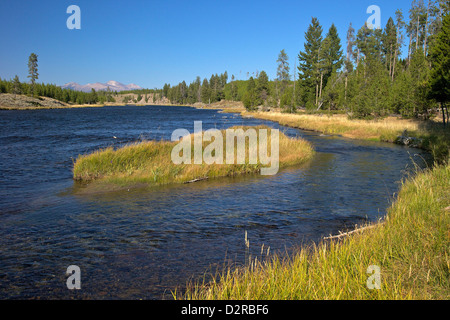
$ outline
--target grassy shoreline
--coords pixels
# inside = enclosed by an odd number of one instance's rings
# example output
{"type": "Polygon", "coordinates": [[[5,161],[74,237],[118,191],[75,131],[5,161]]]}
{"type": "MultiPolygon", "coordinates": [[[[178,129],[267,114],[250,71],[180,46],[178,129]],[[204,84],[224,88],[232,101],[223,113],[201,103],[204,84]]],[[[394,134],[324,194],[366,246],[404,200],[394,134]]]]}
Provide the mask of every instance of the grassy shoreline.
{"type": "Polygon", "coordinates": [[[450,167],[448,155],[450,140],[450,134],[438,124],[395,119],[388,119],[380,121],[347,120],[344,116],[324,116],[300,114],[295,115],[272,112],[251,112],[243,111],[240,115],[278,122],[282,125],[357,139],[392,142],[407,129],[408,135],[422,139],[421,148],[430,151],[440,165],[419,173],[403,182],[397,199],[388,211],[384,222],[374,224],[360,233],[354,233],[341,239],[325,240],[312,246],[299,249],[294,255],[283,258],[275,256],[264,262],[254,260],[245,267],[225,270],[214,276],[212,282],[191,284],[184,293],[173,293],[176,299],[252,300],[319,299],[450,299],[450,167]],[[372,265],[380,266],[381,275],[381,290],[370,290],[367,286],[367,268],[372,265]]]}
{"type": "MultiPolygon", "coordinates": [[[[292,256],[285,257],[273,256],[263,263],[254,259],[250,265],[241,268],[226,269],[211,282],[191,284],[185,292],[174,293],[174,299],[202,299],[237,300],[278,299],[445,299],[450,298],[450,166],[447,162],[450,139],[447,132],[434,125],[407,120],[388,119],[380,121],[362,121],[348,120],[338,116],[330,117],[298,114],[294,115],[269,112],[259,113],[243,111],[241,115],[274,121],[286,126],[344,136],[349,138],[392,142],[407,129],[409,135],[419,137],[424,141],[421,147],[428,150],[445,164],[419,173],[403,183],[397,199],[388,212],[384,222],[375,225],[361,233],[356,233],[338,240],[324,240],[319,244],[302,248],[292,256]],[[381,290],[370,290],[367,286],[367,268],[372,265],[380,266],[381,275],[381,290]]],[[[82,163],[90,156],[94,167],[110,163],[123,168],[118,175],[100,175],[81,180],[88,182],[97,181],[109,184],[149,183],[148,179],[155,179],[156,168],[152,169],[153,175],[142,176],[126,173],[127,168],[135,168],[133,164],[122,162],[120,152],[124,151],[125,159],[135,159],[139,164],[139,147],[148,148],[144,143],[115,150],[108,149],[76,159],[82,163]]],[[[150,184],[181,183],[205,174],[198,172],[177,181],[150,181],[150,184]]],[[[241,174],[247,172],[255,172],[255,168],[247,166],[230,170],[228,174],[241,174]]],[[[170,149],[174,146],[169,144],[156,144],[157,148],[170,149]]],[[[162,160],[160,167],[166,166],[162,160]]],[[[154,150],[155,145],[148,150],[154,150]]]]}
{"type": "Polygon", "coordinates": [[[242,111],[240,115],[266,120],[274,121],[284,126],[306,130],[320,132],[324,134],[335,135],[340,135],[347,138],[395,143],[398,137],[403,135],[406,131],[408,136],[416,138],[420,140],[419,148],[429,151],[437,162],[441,163],[445,163],[448,158],[450,151],[450,130],[443,127],[441,123],[430,121],[418,121],[393,118],[393,117],[380,120],[348,120],[346,115],[335,115],[331,116],[321,115],[297,114],[290,114],[278,112],[252,112],[242,111]]]}
{"type": "Polygon", "coordinates": [[[254,260],[245,267],[225,270],[210,283],[197,283],[189,286],[186,292],[173,294],[176,299],[253,300],[353,299],[360,300],[383,299],[450,299],[450,165],[444,165],[418,174],[404,182],[397,200],[389,210],[384,223],[377,224],[362,233],[356,233],[339,240],[324,240],[319,244],[299,249],[293,256],[282,258],[274,255],[264,262],[254,260]],[[368,267],[374,265],[380,268],[381,289],[369,289],[367,283],[369,276],[368,267]]]}
{"type": "MultiPolygon", "coordinates": [[[[255,164],[250,164],[248,154],[249,144],[246,139],[246,160],[244,164],[201,164],[174,164],[171,159],[171,152],[177,142],[162,141],[158,142],[151,141],[132,144],[115,150],[111,147],[86,155],[80,155],[74,163],[73,174],[74,180],[89,184],[91,188],[102,189],[111,189],[147,186],[151,187],[160,185],[185,183],[195,180],[238,175],[259,172],[264,166],[259,161],[255,164]]],[[[310,143],[301,139],[292,139],[279,132],[279,168],[304,163],[312,158],[314,151],[310,143]]],[[[271,128],[261,126],[259,127],[234,127],[229,129],[241,129],[245,131],[250,128],[257,129],[267,129],[269,138],[271,134],[271,128]]],[[[191,139],[191,160],[194,151],[193,139],[191,139]]],[[[211,143],[203,141],[202,151],[211,143]]],[[[226,155],[226,144],[224,140],[223,145],[223,154],[226,155]]],[[[226,136],[224,129],[221,136],[226,136]]],[[[267,149],[271,150],[270,141],[267,149]]],[[[236,153],[236,143],[234,147],[236,153]]]]}

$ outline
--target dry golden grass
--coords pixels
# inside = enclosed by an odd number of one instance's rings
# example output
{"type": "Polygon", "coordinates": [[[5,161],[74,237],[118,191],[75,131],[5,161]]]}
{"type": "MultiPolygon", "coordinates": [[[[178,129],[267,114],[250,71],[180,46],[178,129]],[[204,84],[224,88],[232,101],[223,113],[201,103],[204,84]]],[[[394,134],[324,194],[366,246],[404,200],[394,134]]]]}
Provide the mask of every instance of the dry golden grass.
{"type": "Polygon", "coordinates": [[[326,134],[337,134],[345,137],[352,138],[372,140],[378,140],[391,141],[389,139],[395,138],[405,130],[411,132],[418,131],[420,127],[420,121],[407,120],[391,117],[380,120],[349,120],[346,115],[334,115],[330,116],[324,115],[294,114],[290,114],[278,112],[243,112],[242,116],[250,116],[261,119],[275,121],[283,125],[308,130],[312,130],[322,132],[326,134]]]}
{"type": "Polygon", "coordinates": [[[427,121],[413,120],[409,120],[392,117],[376,120],[349,120],[346,115],[311,115],[303,113],[291,114],[276,112],[241,112],[242,116],[248,116],[266,120],[274,121],[286,126],[296,128],[321,132],[325,134],[336,135],[340,135],[348,138],[377,141],[394,142],[406,131],[408,136],[418,138],[421,142],[419,147],[430,152],[434,158],[439,163],[446,163],[450,153],[450,132],[449,128],[444,128],[442,123],[432,120],[427,121]]]}

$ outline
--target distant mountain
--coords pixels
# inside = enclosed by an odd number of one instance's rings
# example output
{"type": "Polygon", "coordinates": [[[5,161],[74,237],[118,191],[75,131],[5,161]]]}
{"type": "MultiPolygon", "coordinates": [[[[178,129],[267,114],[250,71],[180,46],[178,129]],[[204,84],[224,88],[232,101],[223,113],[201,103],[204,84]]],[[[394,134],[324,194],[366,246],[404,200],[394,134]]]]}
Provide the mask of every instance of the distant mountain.
{"type": "Polygon", "coordinates": [[[106,91],[108,88],[112,91],[116,91],[118,92],[128,90],[138,90],[143,88],[137,85],[132,83],[127,85],[125,85],[119,82],[111,80],[106,83],[98,83],[100,82],[93,83],[89,83],[85,85],[81,85],[75,82],[71,82],[61,86],[64,89],[69,89],[78,91],[89,92],[93,89],[97,91],[106,91]]]}

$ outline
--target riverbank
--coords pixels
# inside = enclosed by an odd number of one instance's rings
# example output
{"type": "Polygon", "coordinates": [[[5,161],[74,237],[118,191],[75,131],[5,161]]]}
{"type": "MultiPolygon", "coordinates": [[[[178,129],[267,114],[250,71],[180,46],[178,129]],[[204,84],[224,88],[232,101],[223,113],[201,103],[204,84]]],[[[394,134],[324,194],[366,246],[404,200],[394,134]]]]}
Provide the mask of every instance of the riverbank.
{"type": "Polygon", "coordinates": [[[438,162],[443,163],[448,159],[450,146],[450,129],[442,127],[442,124],[434,121],[420,121],[408,120],[392,117],[379,120],[349,120],[346,115],[326,115],[292,114],[277,112],[252,112],[242,111],[241,115],[245,117],[252,117],[260,119],[274,121],[282,125],[295,128],[320,132],[329,135],[340,135],[347,138],[374,141],[379,141],[395,143],[400,143],[399,138],[406,134],[408,138],[413,138],[418,140],[416,147],[429,151],[438,162]]]}
{"type": "Polygon", "coordinates": [[[156,101],[156,103],[151,102],[145,102],[145,99],[137,100],[137,94],[119,94],[113,96],[117,102],[110,102],[91,104],[74,104],[66,103],[62,101],[47,97],[38,97],[19,94],[1,93],[0,96],[0,110],[31,110],[54,109],[80,108],[114,106],[139,106],[156,105],[171,106],[170,102],[166,99],[156,101]],[[129,97],[129,101],[123,103],[123,97],[129,97]]]}
{"type": "Polygon", "coordinates": [[[225,270],[209,283],[199,283],[189,286],[187,292],[174,294],[176,298],[200,300],[204,299],[227,300],[262,300],[345,299],[358,300],[381,299],[440,299],[447,300],[450,296],[450,165],[445,165],[420,173],[404,182],[396,201],[389,210],[385,222],[376,224],[362,232],[349,235],[337,240],[324,240],[319,244],[299,249],[295,254],[285,258],[273,256],[262,262],[255,258],[245,267],[225,270]],[[369,278],[375,268],[379,268],[379,282],[372,282],[369,278]],[[379,289],[373,287],[379,284],[379,289]]]}
{"type": "Polygon", "coordinates": [[[210,104],[199,103],[182,105],[173,104],[166,98],[153,100],[153,94],[150,94],[146,101],[145,95],[135,94],[121,94],[113,95],[115,102],[110,102],[91,104],[74,104],[66,103],[62,101],[47,97],[38,97],[19,94],[1,93],[0,96],[0,110],[30,110],[53,109],[78,108],[93,107],[120,106],[182,106],[191,107],[199,109],[212,109],[227,113],[237,113],[245,111],[245,109],[242,102],[230,101],[226,101],[224,100],[210,104]]]}
{"type": "Polygon", "coordinates": [[[277,122],[281,125],[333,135],[341,135],[348,138],[378,141],[394,142],[407,132],[409,136],[421,139],[421,148],[429,150],[437,161],[445,164],[420,173],[404,182],[396,201],[388,211],[385,221],[368,226],[362,231],[324,241],[316,245],[301,248],[294,254],[284,258],[274,256],[263,262],[253,258],[246,267],[225,270],[220,274],[214,276],[212,282],[191,284],[185,293],[174,294],[175,298],[184,299],[254,300],[319,299],[448,299],[450,295],[450,230],[450,166],[447,161],[450,141],[449,133],[439,124],[431,121],[422,122],[392,118],[376,121],[349,120],[343,115],[330,116],[299,114],[285,114],[277,112],[251,112],[243,111],[240,115],[277,122]],[[380,267],[380,289],[370,289],[367,285],[369,266],[380,267]]]}
{"type": "Polygon", "coordinates": [[[240,113],[245,111],[246,110],[242,102],[240,101],[232,101],[222,100],[222,101],[211,103],[213,104],[197,103],[189,106],[199,109],[207,109],[220,110],[220,112],[227,113],[240,113]]]}
{"type": "MultiPolygon", "coordinates": [[[[249,162],[249,143],[246,139],[246,151],[245,164],[206,164],[203,159],[203,164],[179,164],[174,164],[172,160],[172,151],[179,142],[159,141],[151,141],[132,144],[115,150],[111,147],[86,155],[80,155],[75,161],[73,171],[73,179],[87,186],[81,192],[109,191],[124,188],[162,185],[176,183],[184,183],[214,178],[259,172],[263,168],[270,166],[262,165],[259,159],[256,165],[249,162]]],[[[313,157],[314,151],[310,143],[301,139],[292,139],[279,132],[279,168],[304,163],[313,157]]],[[[251,128],[268,130],[268,137],[272,135],[270,127],[234,127],[230,129],[241,129],[245,131],[251,128]]],[[[211,143],[203,141],[202,150],[202,155],[211,143]]],[[[191,139],[191,160],[193,160],[194,148],[194,139],[191,139]]],[[[226,144],[224,140],[223,145],[223,155],[226,155],[226,144]]],[[[271,150],[270,137],[267,149],[271,150]]],[[[222,130],[222,137],[226,136],[225,130],[222,130]]],[[[235,143],[234,148],[235,155],[237,147],[235,143]]],[[[259,144],[259,134],[256,142],[259,144]]]]}
{"type": "Polygon", "coordinates": [[[224,112],[241,112],[246,110],[241,102],[222,101],[209,104],[198,103],[182,105],[171,104],[167,98],[163,99],[159,99],[154,102],[149,98],[146,102],[144,97],[142,97],[138,100],[138,94],[124,94],[112,95],[116,102],[109,102],[93,104],[72,104],[51,98],[45,97],[37,97],[18,94],[17,95],[6,93],[2,93],[0,96],[0,110],[31,110],[54,109],[80,108],[95,107],[118,106],[180,106],[191,107],[199,109],[209,109],[220,110],[224,112]],[[125,96],[128,98],[127,102],[123,102],[125,96]]]}
{"type": "Polygon", "coordinates": [[[25,95],[17,95],[5,93],[1,93],[0,96],[0,110],[30,110],[53,109],[82,108],[89,107],[102,107],[106,105],[100,104],[96,104],[74,105],[70,104],[54,99],[46,97],[33,97],[25,95]]]}

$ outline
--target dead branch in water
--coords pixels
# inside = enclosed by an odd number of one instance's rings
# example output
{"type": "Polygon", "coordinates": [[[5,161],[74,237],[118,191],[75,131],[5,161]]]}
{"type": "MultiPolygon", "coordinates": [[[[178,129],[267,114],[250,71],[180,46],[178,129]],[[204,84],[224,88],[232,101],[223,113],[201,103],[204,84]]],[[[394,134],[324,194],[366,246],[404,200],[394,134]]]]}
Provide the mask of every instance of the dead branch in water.
{"type": "Polygon", "coordinates": [[[184,184],[193,183],[201,181],[206,180],[209,178],[207,177],[202,177],[204,178],[200,178],[184,182],[184,184]]]}
{"type": "Polygon", "coordinates": [[[345,233],[342,233],[340,230],[339,233],[341,234],[332,236],[331,235],[328,237],[324,237],[324,240],[337,239],[348,236],[355,233],[363,232],[369,229],[371,229],[378,226],[383,224],[385,222],[377,222],[379,223],[375,224],[359,228],[356,229],[345,233]]]}

